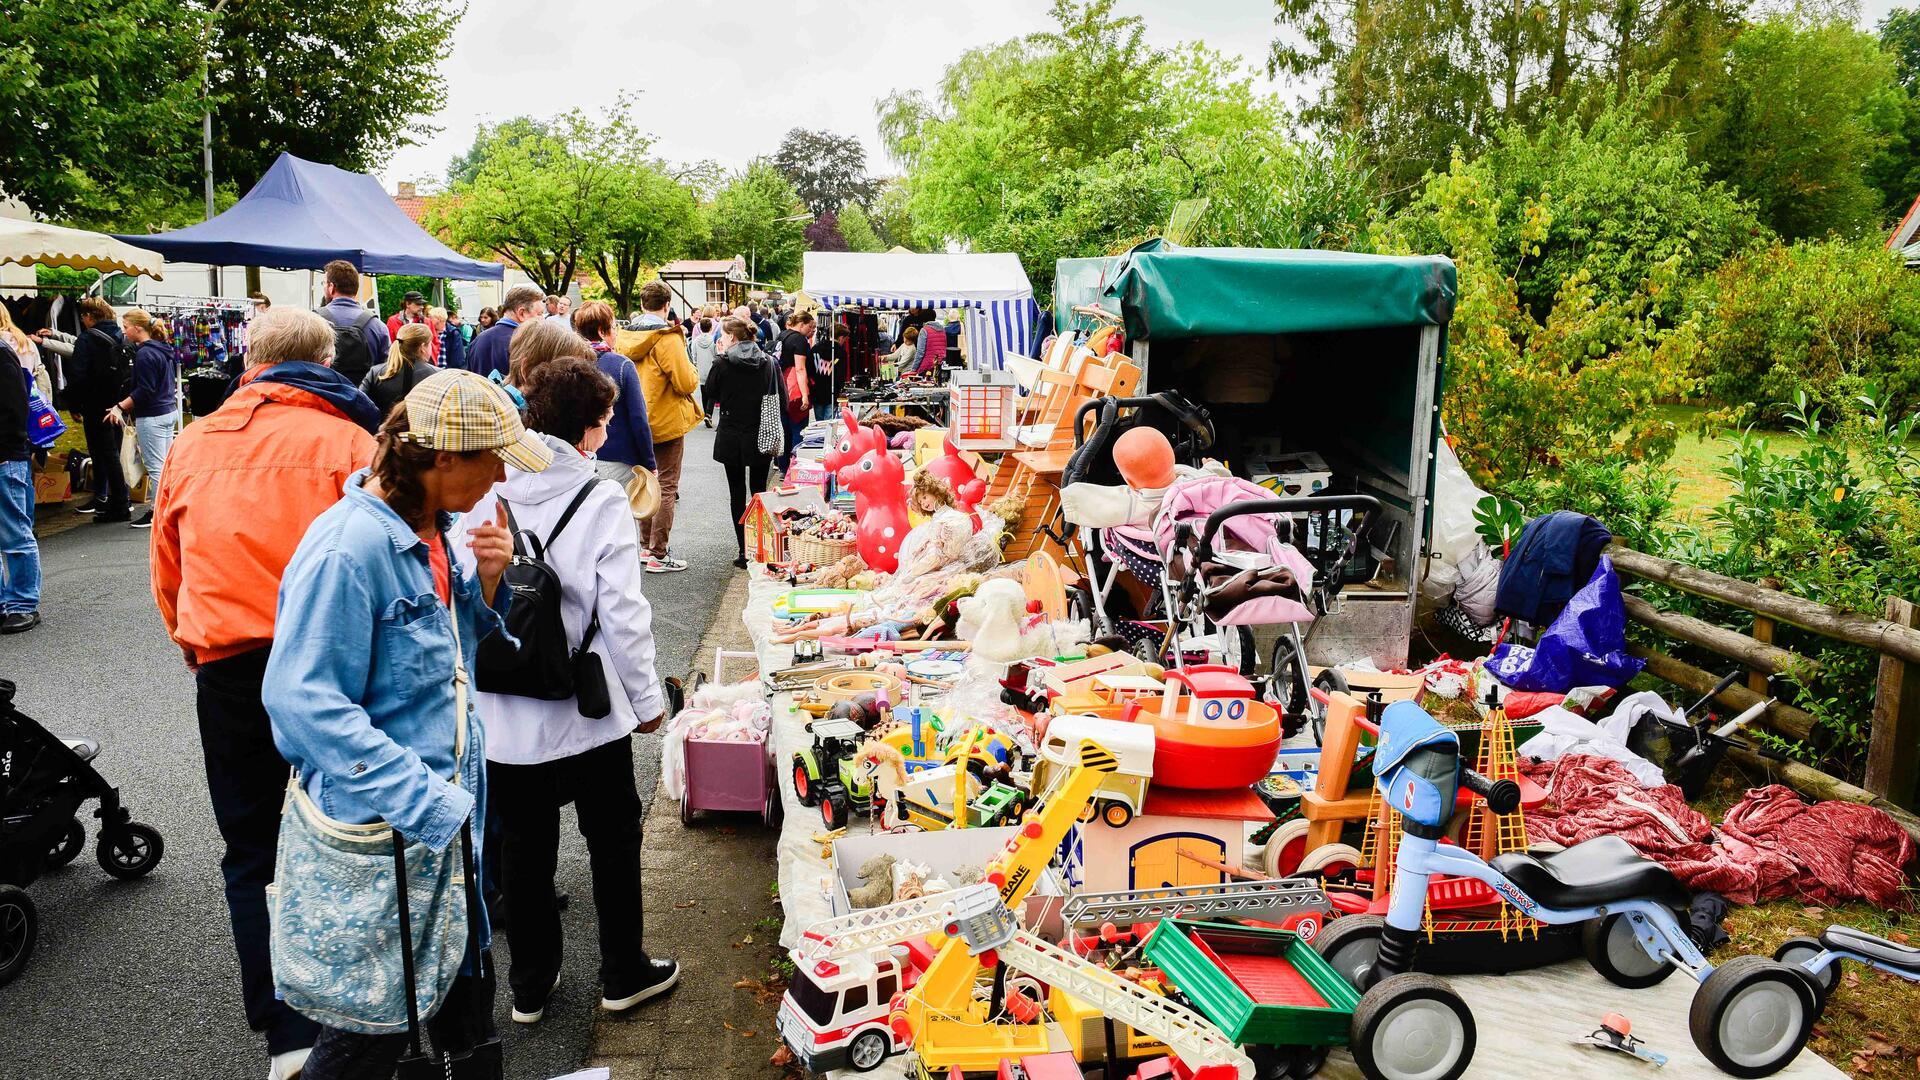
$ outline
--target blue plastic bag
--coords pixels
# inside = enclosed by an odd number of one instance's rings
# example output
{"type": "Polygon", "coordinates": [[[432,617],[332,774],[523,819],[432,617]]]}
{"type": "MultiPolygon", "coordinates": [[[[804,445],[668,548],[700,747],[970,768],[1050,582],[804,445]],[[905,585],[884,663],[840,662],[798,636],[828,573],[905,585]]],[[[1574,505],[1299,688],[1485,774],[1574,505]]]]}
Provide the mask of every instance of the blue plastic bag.
{"type": "Polygon", "coordinates": [[[1563,693],[1575,687],[1601,685],[1618,688],[1630,681],[1644,667],[1644,661],[1626,654],[1625,619],[1619,581],[1609,558],[1602,556],[1590,581],[1571,597],[1562,613],[1550,624],[1534,647],[1506,644],[1497,647],[1484,665],[1498,680],[1513,690],[1563,693]]]}

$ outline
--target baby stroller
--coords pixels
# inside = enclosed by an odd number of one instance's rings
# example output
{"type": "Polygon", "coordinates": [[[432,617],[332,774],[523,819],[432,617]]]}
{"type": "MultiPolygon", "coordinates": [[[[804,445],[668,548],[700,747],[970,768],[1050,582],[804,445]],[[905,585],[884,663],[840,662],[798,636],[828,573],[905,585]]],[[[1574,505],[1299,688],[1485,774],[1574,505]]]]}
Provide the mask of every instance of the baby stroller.
{"type": "Polygon", "coordinates": [[[165,846],[158,831],[131,820],[116,791],[90,764],[100,749],[94,740],[58,738],[14,707],[15,683],[0,679],[0,985],[6,984],[25,967],[37,940],[37,910],[24,889],[47,870],[71,863],[85,847],[86,833],[76,813],[85,801],[98,799],[96,815],[102,823],[96,848],[97,863],[112,877],[128,880],[146,875],[158,864],[165,846]]]}

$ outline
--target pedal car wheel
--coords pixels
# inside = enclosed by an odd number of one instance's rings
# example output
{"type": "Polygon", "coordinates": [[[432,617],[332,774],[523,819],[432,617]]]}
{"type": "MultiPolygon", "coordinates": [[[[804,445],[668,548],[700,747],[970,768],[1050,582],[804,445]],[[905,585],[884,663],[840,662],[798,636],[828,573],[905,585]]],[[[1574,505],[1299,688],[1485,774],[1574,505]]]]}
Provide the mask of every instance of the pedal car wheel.
{"type": "MultiPolygon", "coordinates": [[[[1313,679],[1313,686],[1325,693],[1346,692],[1350,690],[1349,684],[1341,672],[1333,668],[1327,668],[1313,679]]],[[[1323,742],[1326,719],[1326,707],[1315,700],[1312,704],[1312,725],[1316,746],[1323,742]]]]}
{"type": "MultiPolygon", "coordinates": [[[[1816,939],[1811,937],[1795,937],[1787,940],[1772,954],[1775,960],[1798,969],[1802,963],[1825,951],[1825,947],[1816,939]]],[[[1800,968],[1801,973],[1815,992],[1816,1008],[1823,1010],[1827,998],[1840,981],[1842,960],[1836,959],[1817,975],[1811,974],[1800,968]]]]}
{"type": "Polygon", "coordinates": [[[1631,989],[1647,988],[1661,982],[1674,972],[1674,967],[1670,962],[1655,960],[1642,947],[1626,914],[1617,912],[1585,922],[1580,928],[1584,955],[1597,972],[1616,985],[1631,989]]]}
{"type": "Polygon", "coordinates": [[[1696,991],[1690,1008],[1689,1029],[1696,1046],[1715,1066],[1736,1077],[1753,1078],[1771,1075],[1790,1063],[1801,1052],[1812,1030],[1818,1012],[1813,991],[1804,975],[1775,960],[1754,956],[1741,956],[1714,970],[1696,991]]]}
{"type": "Polygon", "coordinates": [[[1301,873],[1318,872],[1328,878],[1345,871],[1351,871],[1360,866],[1363,857],[1359,851],[1350,845],[1342,843],[1320,845],[1302,858],[1296,872],[1301,873]]]}
{"type": "Polygon", "coordinates": [[[1264,864],[1269,877],[1284,877],[1295,873],[1306,853],[1306,838],[1311,824],[1303,818],[1295,818],[1281,824],[1263,847],[1264,864]]]}
{"type": "Polygon", "coordinates": [[[115,829],[103,832],[96,846],[96,859],[102,869],[111,876],[124,880],[136,879],[152,871],[163,855],[164,843],[160,834],[149,826],[136,822],[129,822],[115,829]]]}
{"type": "Polygon", "coordinates": [[[810,807],[818,803],[818,794],[813,787],[807,765],[797,754],[793,763],[792,778],[796,797],[802,805],[810,807]]]}
{"type": "Polygon", "coordinates": [[[36,906],[25,891],[10,885],[0,885],[0,986],[6,985],[25,967],[36,945],[38,923],[36,906]]]}
{"type": "Polygon", "coordinates": [[[861,1072],[871,1071],[885,1060],[891,1047],[889,1038],[876,1029],[870,1029],[857,1035],[848,1045],[848,1064],[854,1071],[861,1072]]]}
{"type": "Polygon", "coordinates": [[[48,867],[59,867],[67,865],[74,861],[84,849],[86,838],[85,829],[77,818],[71,820],[60,841],[48,852],[48,867]]]}
{"type": "Polygon", "coordinates": [[[1102,820],[1107,826],[1117,829],[1125,827],[1132,819],[1134,815],[1132,807],[1122,801],[1108,801],[1102,807],[1100,812],[1102,820]]]}
{"type": "Polygon", "coordinates": [[[1385,924],[1383,917],[1371,915],[1349,915],[1332,920],[1312,942],[1313,949],[1340,975],[1357,988],[1376,961],[1385,924]]]}
{"type": "Polygon", "coordinates": [[[1475,1051],[1476,1030],[1471,1011],[1443,979],[1420,973],[1402,973],[1381,981],[1366,993],[1353,1016],[1351,1052],[1362,1073],[1371,1080],[1455,1080],[1467,1070],[1475,1051]]]}
{"type": "Polygon", "coordinates": [[[691,805],[690,797],[682,795],[679,808],[679,816],[683,827],[691,827],[694,821],[695,810],[691,805]]]}

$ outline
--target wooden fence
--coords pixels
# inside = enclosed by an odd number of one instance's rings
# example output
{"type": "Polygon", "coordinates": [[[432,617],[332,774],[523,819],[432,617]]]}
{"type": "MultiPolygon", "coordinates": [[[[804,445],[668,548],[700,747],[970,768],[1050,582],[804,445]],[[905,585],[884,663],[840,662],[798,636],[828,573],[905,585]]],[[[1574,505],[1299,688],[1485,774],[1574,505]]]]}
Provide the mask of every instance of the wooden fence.
{"type": "MultiPolygon", "coordinates": [[[[1773,644],[1775,626],[1783,624],[1876,652],[1880,657],[1875,683],[1860,690],[1873,696],[1872,727],[1864,782],[1860,787],[1797,763],[1782,763],[1734,750],[1732,754],[1751,764],[1768,768],[1795,789],[1817,797],[1872,804],[1892,813],[1908,831],[1920,839],[1920,818],[1913,814],[1920,791],[1920,607],[1900,597],[1886,600],[1884,618],[1870,617],[1810,601],[1762,584],[1745,582],[1615,544],[1608,552],[1619,574],[1674,588],[1749,612],[1754,616],[1751,633],[1740,633],[1683,614],[1661,610],[1637,596],[1625,596],[1626,615],[1634,622],[1734,661],[1749,669],[1748,685],[1733,684],[1716,699],[1724,707],[1743,710],[1764,699],[1765,679],[1772,674],[1808,675],[1818,671],[1818,661],[1773,644]]],[[[1629,651],[1645,660],[1647,673],[1700,695],[1709,691],[1720,681],[1717,675],[1655,649],[1634,645],[1629,651]]],[[[1763,716],[1764,725],[1776,734],[1796,740],[1807,738],[1815,718],[1786,703],[1775,703],[1763,716]]]]}

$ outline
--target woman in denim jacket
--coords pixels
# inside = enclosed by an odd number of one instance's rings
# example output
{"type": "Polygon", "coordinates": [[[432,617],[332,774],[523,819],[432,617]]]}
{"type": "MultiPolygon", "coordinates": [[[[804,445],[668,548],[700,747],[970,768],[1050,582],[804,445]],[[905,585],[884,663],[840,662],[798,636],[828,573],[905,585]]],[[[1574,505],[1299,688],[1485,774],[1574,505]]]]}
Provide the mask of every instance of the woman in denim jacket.
{"type": "MultiPolygon", "coordinates": [[[[298,772],[303,789],[325,815],[345,823],[387,822],[407,838],[439,851],[458,840],[465,822],[485,815],[484,741],[480,724],[468,706],[466,748],[455,784],[455,681],[470,681],[473,656],[481,640],[498,630],[511,593],[498,587],[513,548],[503,522],[466,530],[474,572],[459,570],[445,535],[455,514],[466,512],[504,476],[503,464],[538,472],[552,460],[551,450],[526,431],[505,392],[471,372],[447,370],[421,381],[382,426],[372,467],[350,478],[342,500],[312,523],[287,569],[279,593],[275,645],[266,671],[264,697],[277,747],[298,772]],[[454,613],[465,667],[455,664],[454,613]]],[[[405,1035],[365,1035],[324,1027],[302,1074],[308,1080],[388,1078],[406,1043],[405,1035]]],[[[430,1030],[437,1048],[458,1049],[492,1036],[475,1028],[477,1014],[491,1015],[492,971],[471,956],[430,1030]],[[482,995],[488,1008],[475,1009],[474,994],[482,995]]],[[[482,908],[475,906],[484,948],[488,937],[482,908]]]]}

